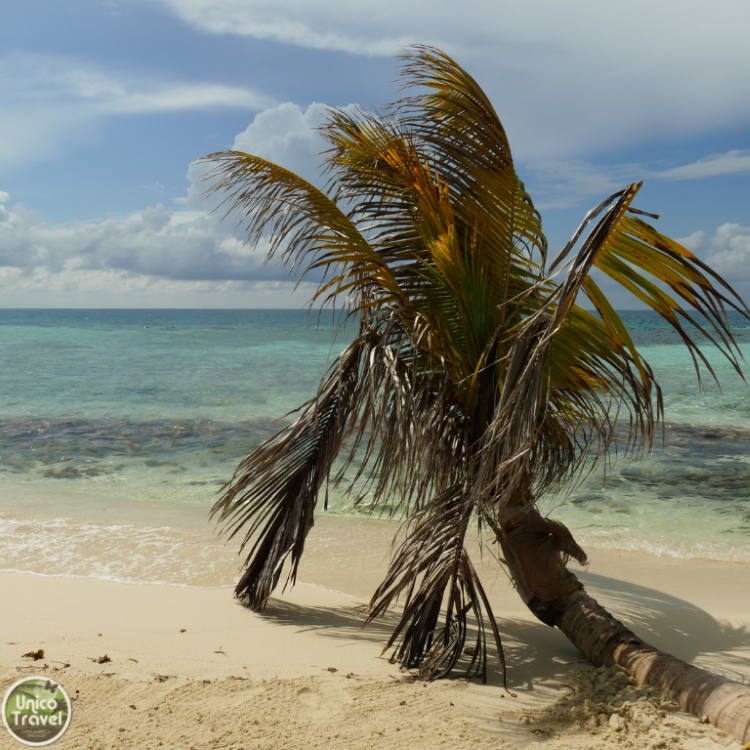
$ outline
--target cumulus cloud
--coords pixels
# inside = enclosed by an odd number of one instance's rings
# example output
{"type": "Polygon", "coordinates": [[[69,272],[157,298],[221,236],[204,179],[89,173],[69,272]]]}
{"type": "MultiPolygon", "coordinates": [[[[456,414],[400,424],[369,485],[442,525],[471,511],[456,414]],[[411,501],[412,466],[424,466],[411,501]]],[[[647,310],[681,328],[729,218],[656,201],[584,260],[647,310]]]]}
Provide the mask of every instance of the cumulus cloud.
{"type": "Polygon", "coordinates": [[[700,255],[706,247],[706,235],[704,231],[699,230],[692,233],[688,237],[679,238],[675,240],[696,255],[700,255]]]}
{"type": "Polygon", "coordinates": [[[289,102],[266,110],[258,114],[246,130],[236,136],[232,149],[252,154],[268,160],[295,172],[310,182],[315,183],[320,181],[320,173],[319,166],[322,152],[329,147],[317,130],[327,119],[327,104],[311,103],[304,111],[296,104],[289,102]]]}
{"type": "Polygon", "coordinates": [[[711,250],[707,262],[721,275],[733,284],[737,282],[746,283],[750,281],[750,228],[734,223],[725,223],[719,227],[711,241],[711,250]]]}
{"type": "Polygon", "coordinates": [[[222,107],[261,109],[272,104],[268,98],[253,90],[203,82],[170,81],[152,77],[115,75],[70,58],[26,54],[8,56],[0,60],[0,95],[4,103],[0,116],[0,163],[20,162],[39,157],[55,151],[61,142],[97,120],[113,116],[214,109],[222,107]]]}
{"type": "Polygon", "coordinates": [[[39,221],[35,214],[16,205],[0,225],[0,266],[17,268],[28,273],[41,268],[54,273],[67,270],[110,271],[180,280],[286,280],[286,271],[274,266],[263,267],[263,247],[257,252],[219,226],[214,218],[201,211],[168,211],[160,204],[123,218],[94,222],[73,222],[54,225],[39,221]]]}
{"type": "Polygon", "coordinates": [[[304,282],[298,286],[288,281],[183,281],[112,271],[87,271],[71,269],[54,273],[42,268],[28,274],[16,268],[0,268],[0,298],[5,307],[18,307],[131,308],[136,307],[159,308],[298,308],[306,305],[313,293],[314,285],[304,282]]]}
{"type": "MultiPolygon", "coordinates": [[[[263,158],[294,172],[323,190],[327,181],[320,168],[323,152],[329,147],[317,129],[326,122],[328,106],[320,103],[312,103],[304,109],[290,101],[267,109],[257,114],[247,128],[236,136],[231,148],[263,158]]],[[[186,197],[182,202],[190,208],[208,210],[215,208],[219,201],[215,198],[208,200],[202,195],[206,186],[202,181],[203,176],[210,170],[210,164],[194,162],[189,168],[188,175],[191,184],[186,197]]],[[[354,111],[358,105],[350,104],[342,109],[354,111]]]]}
{"type": "MultiPolygon", "coordinates": [[[[261,157],[293,171],[314,184],[321,181],[317,167],[319,160],[314,157],[325,149],[325,143],[315,128],[324,123],[326,106],[314,102],[304,110],[290,101],[267,109],[257,114],[247,128],[236,136],[231,149],[261,157]]],[[[200,181],[211,167],[205,163],[194,162],[187,173],[191,184],[184,202],[192,208],[206,208],[206,203],[202,194],[206,186],[200,181]]]]}
{"type": "Polygon", "coordinates": [[[304,305],[313,293],[313,284],[303,283],[295,294],[295,282],[289,280],[286,270],[275,266],[263,266],[265,246],[254,251],[203,211],[168,211],[161,204],[121,218],[98,222],[44,223],[32,212],[17,205],[10,210],[0,206],[0,297],[4,306],[139,306],[288,307],[304,305]]]}
{"type": "Polygon", "coordinates": [[[746,72],[750,66],[750,50],[745,31],[750,23],[750,5],[740,0],[724,0],[718,13],[715,6],[691,0],[664,0],[658,4],[642,0],[616,5],[588,0],[561,3],[556,0],[510,0],[489,5],[485,0],[464,0],[459,14],[450,0],[387,0],[365,5],[338,0],[314,3],[303,0],[150,0],[167,6],[179,17],[201,31],[218,34],[237,34],[304,47],[367,55],[392,55],[411,42],[437,45],[457,57],[488,91],[507,127],[516,154],[525,158],[572,158],[657,137],[697,134],[719,127],[747,122],[750,117],[750,98],[737,94],[746,90],[746,72]]]}

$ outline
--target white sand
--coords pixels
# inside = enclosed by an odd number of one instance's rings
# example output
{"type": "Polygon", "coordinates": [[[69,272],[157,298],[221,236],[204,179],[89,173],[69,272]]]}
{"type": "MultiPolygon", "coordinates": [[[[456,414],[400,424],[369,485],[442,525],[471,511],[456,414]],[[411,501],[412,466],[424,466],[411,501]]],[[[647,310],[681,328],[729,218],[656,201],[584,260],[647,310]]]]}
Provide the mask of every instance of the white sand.
{"type": "MultiPolygon", "coordinates": [[[[526,747],[548,742],[556,748],[592,748],[605,746],[699,748],[737,746],[731,739],[675,710],[663,697],[638,691],[616,674],[596,675],[559,631],[540,624],[530,616],[496,565],[485,564],[483,572],[504,638],[513,699],[501,689],[495,661],[487,685],[457,680],[425,684],[410,678],[380,656],[393,621],[361,629],[359,610],[382,576],[392,526],[324,517],[315,527],[296,589],[274,598],[263,616],[249,612],[233,600],[230,588],[201,589],[112,583],[106,581],[0,573],[0,688],[2,692],[23,674],[40,673],[52,676],[75,698],[71,728],[54,748],[316,748],[526,747]],[[21,654],[43,648],[45,657],[35,663],[21,654]],[[111,660],[101,665],[93,660],[105,655],[111,660]]],[[[665,559],[590,549],[591,566],[581,575],[590,592],[651,644],[746,683],[750,680],[750,565],[665,559]]],[[[0,733],[0,749],[15,744],[0,733]]]]}

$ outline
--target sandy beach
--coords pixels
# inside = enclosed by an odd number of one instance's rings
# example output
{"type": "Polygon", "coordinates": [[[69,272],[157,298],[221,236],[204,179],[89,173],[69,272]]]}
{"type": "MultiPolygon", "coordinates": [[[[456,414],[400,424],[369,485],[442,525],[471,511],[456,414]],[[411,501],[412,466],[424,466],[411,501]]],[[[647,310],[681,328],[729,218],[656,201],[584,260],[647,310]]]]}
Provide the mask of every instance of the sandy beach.
{"type": "MultiPolygon", "coordinates": [[[[22,675],[40,673],[59,681],[74,699],[72,726],[54,746],[61,748],[332,748],[533,747],[591,748],[604,746],[698,748],[739,746],[729,737],[676,710],[668,699],[632,685],[615,671],[596,673],[561,633],[534,620],[486,552],[483,573],[506,645],[509,694],[503,690],[495,660],[486,685],[459,679],[427,684],[401,671],[381,656],[392,622],[379,622],[362,631],[360,610],[383,573],[394,524],[326,517],[316,523],[297,587],[273,598],[264,615],[253,614],[234,601],[230,587],[204,588],[125,584],[108,581],[12,573],[0,573],[0,599],[3,603],[0,679],[2,692],[22,675]],[[23,654],[43,648],[44,658],[34,662],[23,654]]],[[[750,609],[747,603],[749,572],[748,565],[653,557],[592,548],[589,568],[579,572],[589,591],[646,640],[679,657],[746,683],[750,682],[750,609]]],[[[0,747],[13,745],[7,736],[0,747]]]]}

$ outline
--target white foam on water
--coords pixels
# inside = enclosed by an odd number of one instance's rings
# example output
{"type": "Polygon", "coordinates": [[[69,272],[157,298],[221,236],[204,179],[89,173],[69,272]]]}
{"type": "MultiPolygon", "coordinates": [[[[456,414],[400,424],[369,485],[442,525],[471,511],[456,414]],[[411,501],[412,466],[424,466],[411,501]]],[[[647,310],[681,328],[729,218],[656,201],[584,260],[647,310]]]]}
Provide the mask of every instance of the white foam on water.
{"type": "Polygon", "coordinates": [[[633,534],[627,528],[616,531],[601,531],[575,532],[575,538],[587,552],[592,548],[599,548],[636,553],[645,553],[659,557],[668,557],[678,559],[701,559],[721,562],[750,563],[750,544],[739,544],[735,545],[724,542],[693,538],[677,538],[657,534],[651,537],[633,534]]]}
{"type": "MultiPolygon", "coordinates": [[[[30,519],[0,518],[0,572],[34,574],[43,576],[101,580],[129,584],[144,584],[193,588],[219,588],[233,586],[237,583],[241,558],[237,557],[238,543],[234,541],[228,545],[210,533],[209,528],[205,532],[167,526],[139,526],[135,524],[95,524],[59,517],[44,520],[30,519]]],[[[682,559],[702,559],[750,564],[750,544],[732,544],[697,538],[681,538],[656,534],[650,536],[622,527],[616,530],[574,530],[575,537],[587,552],[600,548],[682,559]]],[[[363,520],[365,524],[379,524],[377,520],[363,520]]]]}
{"type": "Polygon", "coordinates": [[[31,519],[0,518],[0,571],[30,573],[49,576],[79,578],[92,578],[123,583],[138,583],[205,588],[228,586],[236,582],[238,566],[235,550],[229,551],[223,543],[210,534],[168,527],[137,526],[133,524],[105,525],[77,522],[63,517],[43,520],[31,519]]]}

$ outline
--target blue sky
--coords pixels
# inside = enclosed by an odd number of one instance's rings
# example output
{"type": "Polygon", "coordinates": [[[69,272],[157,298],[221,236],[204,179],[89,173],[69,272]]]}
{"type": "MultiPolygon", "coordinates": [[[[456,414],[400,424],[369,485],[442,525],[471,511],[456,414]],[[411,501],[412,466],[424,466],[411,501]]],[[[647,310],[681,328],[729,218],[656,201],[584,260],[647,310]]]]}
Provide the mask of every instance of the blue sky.
{"type": "Polygon", "coordinates": [[[518,170],[541,211],[552,250],[563,245],[587,210],[608,194],[636,179],[646,180],[637,207],[663,215],[657,227],[697,252],[750,299],[750,95],[750,4],[744,1],[614,2],[541,0],[492,1],[381,0],[377,4],[339,0],[69,0],[65,3],[33,0],[4,7],[0,48],[0,307],[286,307],[303,305],[311,289],[304,286],[294,293],[282,270],[262,266],[262,247],[254,252],[208,211],[196,183],[201,170],[191,163],[203,154],[234,147],[276,160],[315,180],[314,154],[322,147],[313,129],[325,117],[325,105],[380,105],[396,97],[394,53],[410,43],[434,44],[455,57],[487,90],[509,133],[518,170]]]}

